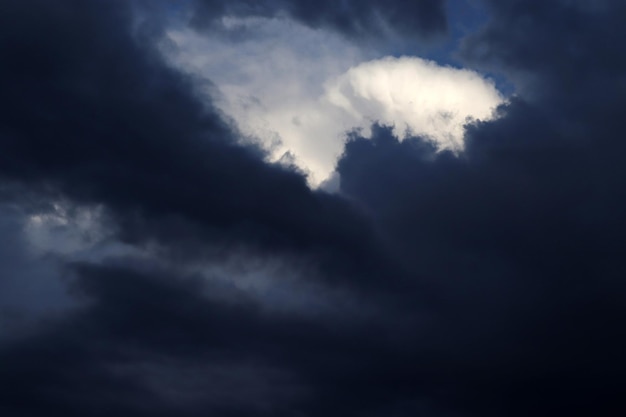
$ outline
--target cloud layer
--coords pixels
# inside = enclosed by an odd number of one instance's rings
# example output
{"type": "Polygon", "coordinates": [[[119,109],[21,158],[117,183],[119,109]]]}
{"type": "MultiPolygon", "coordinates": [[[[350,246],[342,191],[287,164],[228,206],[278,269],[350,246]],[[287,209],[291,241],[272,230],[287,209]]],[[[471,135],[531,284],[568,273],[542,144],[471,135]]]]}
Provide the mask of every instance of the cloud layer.
{"type": "MultiPolygon", "coordinates": [[[[606,1],[591,9],[585,2],[560,0],[552,2],[486,1],[491,18],[484,28],[464,39],[459,54],[475,66],[514,78],[520,93],[498,108],[496,118],[469,124],[462,153],[439,149],[419,133],[404,137],[383,123],[372,123],[369,136],[357,129],[348,134],[336,169],[340,179],[338,194],[310,190],[303,175],[285,164],[269,164],[267,152],[251,143],[197,88],[195,80],[163,61],[161,41],[169,29],[160,3],[67,0],[59,2],[28,0],[0,3],[0,47],[6,54],[0,70],[0,192],[3,208],[0,226],[13,243],[0,245],[1,283],[13,296],[0,296],[3,336],[0,340],[0,412],[10,416],[416,416],[622,416],[625,366],[622,328],[626,320],[623,249],[626,178],[621,123],[625,100],[626,54],[614,40],[624,36],[622,1],[606,1]]],[[[278,15],[368,41],[359,28],[369,29],[372,10],[384,18],[413,6],[399,2],[355,4],[349,24],[336,24],[344,14],[321,4],[317,12],[284,3],[206,2],[206,19],[235,14],[267,16],[278,15]]],[[[341,81],[352,88],[352,100],[378,90],[355,75],[341,81]]],[[[485,87],[469,73],[453,71],[452,77],[467,77],[485,87]]],[[[367,71],[404,61],[380,61],[367,71]]],[[[432,68],[421,61],[408,61],[417,68],[432,68]]]]}

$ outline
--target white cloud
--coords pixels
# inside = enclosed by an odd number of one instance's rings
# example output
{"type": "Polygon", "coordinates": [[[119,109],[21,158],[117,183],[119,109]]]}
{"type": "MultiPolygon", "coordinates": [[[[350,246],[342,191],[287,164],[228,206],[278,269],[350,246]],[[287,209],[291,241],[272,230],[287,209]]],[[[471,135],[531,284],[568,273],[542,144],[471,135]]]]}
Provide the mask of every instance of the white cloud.
{"type": "Polygon", "coordinates": [[[494,85],[473,71],[440,66],[433,62],[414,57],[376,59],[375,51],[364,51],[337,35],[320,30],[314,30],[285,19],[248,18],[244,19],[227,18],[224,28],[245,28],[248,36],[234,41],[227,36],[204,36],[188,29],[170,30],[168,34],[170,47],[164,49],[168,58],[178,67],[202,80],[210,80],[218,89],[211,91],[212,98],[223,111],[234,119],[244,133],[259,138],[277,160],[286,152],[290,152],[298,165],[310,173],[310,184],[317,185],[333,172],[336,160],[343,148],[346,131],[358,127],[366,129],[375,120],[396,126],[402,134],[407,127],[416,134],[427,135],[444,147],[457,147],[462,144],[463,123],[469,118],[489,119],[492,109],[503,100],[494,85]]]}
{"type": "Polygon", "coordinates": [[[331,103],[341,108],[351,115],[356,122],[364,120],[376,120],[402,128],[408,128],[415,134],[428,136],[445,148],[462,148],[463,126],[467,119],[489,119],[494,108],[502,101],[502,97],[493,84],[473,71],[440,66],[434,62],[414,57],[391,58],[387,57],[358,65],[327,84],[326,98],[331,103]]]}
{"type": "Polygon", "coordinates": [[[167,47],[167,55],[175,65],[202,79],[208,79],[217,86],[218,94],[212,91],[214,101],[224,112],[233,117],[243,132],[260,138],[267,147],[272,148],[276,160],[288,150],[295,156],[298,164],[312,173],[314,184],[324,178],[332,169],[343,139],[342,131],[353,127],[348,124],[341,126],[342,120],[330,104],[323,100],[325,83],[368,57],[336,34],[311,29],[284,19],[271,19],[255,18],[239,19],[236,26],[232,18],[227,20],[228,27],[246,27],[249,32],[254,32],[255,36],[233,41],[227,37],[207,36],[185,29],[169,31],[168,36],[175,48],[167,47]]]}

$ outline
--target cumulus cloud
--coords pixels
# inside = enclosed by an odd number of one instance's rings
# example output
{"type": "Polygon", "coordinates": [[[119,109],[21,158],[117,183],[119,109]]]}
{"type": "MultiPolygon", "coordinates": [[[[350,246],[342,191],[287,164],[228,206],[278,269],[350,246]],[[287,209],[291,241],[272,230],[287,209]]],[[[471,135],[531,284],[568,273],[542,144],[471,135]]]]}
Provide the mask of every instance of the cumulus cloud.
{"type": "Polygon", "coordinates": [[[357,125],[365,120],[376,121],[390,125],[394,125],[401,130],[406,127],[412,134],[425,136],[433,140],[442,148],[461,149],[463,143],[464,125],[475,120],[487,120],[491,118],[496,107],[503,102],[503,98],[491,81],[485,79],[479,74],[471,70],[440,66],[434,62],[414,57],[386,58],[364,63],[352,68],[336,79],[327,84],[326,98],[329,102],[346,111],[355,119],[353,123],[357,125]]]}
{"type": "Polygon", "coordinates": [[[310,181],[315,184],[322,180],[332,171],[336,158],[340,152],[344,132],[354,126],[323,99],[325,82],[343,73],[366,57],[362,51],[335,34],[313,29],[284,19],[234,19],[230,22],[243,25],[256,35],[235,41],[219,37],[207,37],[190,30],[168,31],[168,39],[173,42],[173,47],[165,45],[166,55],[180,68],[192,74],[202,81],[211,80],[211,88],[206,91],[212,101],[237,122],[238,127],[246,134],[261,140],[261,145],[268,149],[272,160],[278,160],[287,153],[292,154],[299,166],[310,173],[310,181]]]}
{"type": "Polygon", "coordinates": [[[276,19],[233,19],[228,20],[258,34],[235,43],[227,39],[203,36],[193,31],[169,31],[168,38],[175,46],[164,50],[177,66],[203,80],[210,79],[213,83],[208,93],[245,133],[261,139],[262,144],[271,150],[272,159],[278,160],[287,153],[295,156],[295,163],[309,174],[309,183],[315,186],[329,177],[342,150],[346,132],[354,128],[368,129],[373,121],[395,125],[400,132],[408,129],[414,134],[427,136],[442,148],[462,149],[464,124],[476,119],[487,120],[503,99],[493,83],[474,71],[438,65],[434,62],[414,57],[372,59],[372,53],[366,53],[335,35],[313,30],[293,22],[276,19]]]}

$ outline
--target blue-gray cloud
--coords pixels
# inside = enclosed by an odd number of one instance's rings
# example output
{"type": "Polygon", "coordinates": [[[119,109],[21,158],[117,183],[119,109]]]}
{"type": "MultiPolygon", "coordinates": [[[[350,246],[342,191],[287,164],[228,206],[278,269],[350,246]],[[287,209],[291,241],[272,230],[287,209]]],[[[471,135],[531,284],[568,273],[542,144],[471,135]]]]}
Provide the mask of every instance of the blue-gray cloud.
{"type": "MultiPolygon", "coordinates": [[[[615,23],[625,14],[621,3],[608,1],[593,9],[571,0],[528,4],[513,0],[490,2],[491,22],[462,45],[461,55],[468,61],[515,78],[520,94],[501,108],[498,119],[469,125],[464,153],[439,152],[421,137],[396,138],[390,128],[374,124],[371,139],[352,132],[337,167],[341,179],[340,196],[311,191],[300,173],[263,162],[263,151],[242,143],[239,133],[212,106],[200,102],[188,79],[164,64],[154,45],[157,26],[145,26],[125,1],[25,1],[0,3],[0,44],[5,56],[0,71],[0,173],[3,201],[28,213],[41,210],[59,200],[74,207],[101,207],[108,238],[138,249],[143,256],[64,263],[68,291],[81,303],[73,310],[0,345],[0,410],[8,416],[195,416],[211,414],[229,416],[406,416],[420,414],[449,416],[620,415],[626,365],[621,330],[626,319],[623,255],[626,173],[621,126],[626,59],[617,42],[625,30],[615,23]],[[301,280],[316,280],[320,288],[341,289],[348,303],[358,298],[361,314],[294,314],[266,309],[246,292],[231,288],[227,298],[208,277],[188,266],[209,263],[236,251],[276,259],[307,261],[311,270],[298,271],[301,280]]],[[[295,2],[285,9],[290,16],[361,37],[362,31],[338,24],[323,7],[307,13],[295,2]]],[[[354,3],[356,21],[372,11],[354,3]]],[[[11,273],[9,260],[0,258],[3,273],[11,273]]],[[[245,13],[268,15],[263,9],[245,13]]]]}

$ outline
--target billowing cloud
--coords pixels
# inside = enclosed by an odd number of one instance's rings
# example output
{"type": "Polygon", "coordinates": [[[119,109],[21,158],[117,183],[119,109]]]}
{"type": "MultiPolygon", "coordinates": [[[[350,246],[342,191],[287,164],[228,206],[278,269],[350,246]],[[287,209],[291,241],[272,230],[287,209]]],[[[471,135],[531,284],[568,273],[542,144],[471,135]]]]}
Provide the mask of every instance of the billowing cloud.
{"type": "Polygon", "coordinates": [[[503,98],[492,83],[474,71],[438,65],[434,62],[414,57],[372,59],[371,54],[365,53],[335,35],[309,29],[295,23],[274,19],[231,19],[232,23],[244,26],[259,35],[232,43],[231,39],[205,37],[191,30],[169,32],[168,38],[175,46],[166,44],[165,53],[176,65],[199,79],[212,81],[208,94],[226,114],[234,118],[240,128],[246,133],[260,139],[262,144],[269,149],[273,159],[278,160],[287,153],[295,156],[295,163],[309,175],[309,182],[315,186],[330,176],[343,147],[346,132],[357,127],[367,130],[373,121],[394,125],[400,133],[409,130],[414,134],[427,136],[443,148],[462,149],[465,124],[476,119],[488,120],[503,98]]]}
{"type": "Polygon", "coordinates": [[[320,183],[333,169],[344,140],[344,132],[354,127],[353,121],[324,98],[324,84],[330,79],[337,77],[368,56],[338,35],[308,28],[283,19],[232,19],[232,21],[245,26],[257,36],[234,41],[220,37],[207,37],[190,30],[169,31],[168,38],[174,45],[164,44],[165,55],[178,67],[196,77],[200,84],[210,79],[212,85],[206,92],[214,103],[237,122],[238,127],[246,134],[255,138],[267,149],[272,160],[278,160],[287,153],[294,155],[296,164],[310,173],[311,184],[320,183]]]}
{"type": "Polygon", "coordinates": [[[408,129],[412,134],[426,136],[443,148],[461,149],[463,144],[464,125],[474,120],[489,120],[495,109],[504,100],[493,84],[474,71],[440,66],[433,62],[418,58],[404,57],[399,59],[389,58],[367,62],[354,67],[327,85],[326,99],[347,112],[356,119],[354,125],[360,120],[376,121],[390,125],[394,125],[401,130],[408,129]]]}

